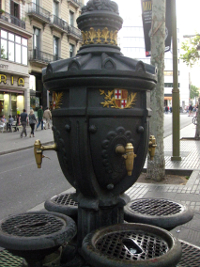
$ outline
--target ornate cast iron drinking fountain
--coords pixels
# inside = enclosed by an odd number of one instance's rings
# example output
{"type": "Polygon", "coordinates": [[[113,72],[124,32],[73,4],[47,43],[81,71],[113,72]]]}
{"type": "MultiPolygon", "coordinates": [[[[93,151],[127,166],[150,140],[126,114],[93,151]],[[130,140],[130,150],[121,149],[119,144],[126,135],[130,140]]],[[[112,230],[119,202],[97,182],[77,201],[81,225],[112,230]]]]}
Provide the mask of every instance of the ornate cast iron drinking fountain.
{"type": "MultiPolygon", "coordinates": [[[[131,185],[135,183],[140,174],[143,167],[148,149],[153,156],[156,144],[153,136],[149,137],[149,119],[151,115],[150,104],[150,91],[155,88],[157,76],[157,70],[152,66],[136,60],[123,56],[117,44],[117,35],[122,26],[122,19],[118,13],[118,7],[115,2],[108,0],[90,0],[82,10],[82,14],[77,20],[78,27],[82,30],[83,44],[75,57],[51,63],[43,71],[43,83],[47,90],[55,93],[60,100],[58,104],[59,108],[53,111],[53,130],[55,143],[52,148],[56,150],[61,168],[66,178],[76,190],[76,197],[78,204],[77,238],[78,248],[81,248],[83,240],[86,235],[99,228],[124,223],[124,213],[123,209],[129,200],[125,192],[131,185]]],[[[38,140],[35,144],[35,151],[38,167],[40,167],[43,155],[43,151],[50,148],[42,146],[38,140]]],[[[176,250],[181,247],[176,244],[176,250]]]]}
{"type": "Polygon", "coordinates": [[[82,30],[83,44],[75,57],[57,61],[49,64],[43,71],[43,83],[47,90],[54,92],[59,100],[57,104],[58,108],[53,111],[53,129],[55,144],[49,147],[45,147],[37,140],[34,147],[37,165],[41,167],[44,150],[52,149],[56,150],[61,168],[66,178],[77,191],[72,195],[78,205],[77,228],[77,252],[83,255],[89,266],[102,266],[102,259],[107,263],[103,266],[175,266],[181,255],[181,247],[179,242],[166,230],[152,226],[140,224],[130,224],[124,223],[124,207],[130,199],[124,192],[134,184],[142,171],[148,149],[152,158],[156,145],[154,136],[149,136],[149,119],[151,115],[150,102],[150,91],[155,88],[157,77],[157,71],[155,67],[124,56],[117,45],[117,35],[122,25],[122,19],[118,13],[118,7],[115,2],[108,0],[89,0],[86,6],[82,8],[82,14],[77,20],[78,27],[82,30]],[[108,245],[112,244],[112,250],[108,245]]]}
{"type": "MultiPolygon", "coordinates": [[[[123,206],[127,204],[128,198],[124,193],[138,178],[142,170],[148,149],[149,137],[149,119],[151,112],[149,106],[150,96],[150,90],[154,89],[156,82],[156,69],[152,66],[136,60],[123,56],[117,44],[117,34],[122,25],[122,19],[118,14],[118,6],[112,1],[90,1],[82,10],[82,15],[77,19],[77,23],[82,32],[83,38],[83,45],[75,57],[51,63],[43,71],[43,83],[47,90],[54,91],[60,98],[59,108],[53,111],[53,129],[55,144],[54,148],[57,152],[60,165],[66,178],[76,190],[77,199],[79,204],[78,209],[78,238],[80,245],[85,235],[100,227],[124,222],[123,206]]],[[[42,159],[42,151],[46,149],[37,141],[35,145],[37,151],[36,156],[42,159]]]]}

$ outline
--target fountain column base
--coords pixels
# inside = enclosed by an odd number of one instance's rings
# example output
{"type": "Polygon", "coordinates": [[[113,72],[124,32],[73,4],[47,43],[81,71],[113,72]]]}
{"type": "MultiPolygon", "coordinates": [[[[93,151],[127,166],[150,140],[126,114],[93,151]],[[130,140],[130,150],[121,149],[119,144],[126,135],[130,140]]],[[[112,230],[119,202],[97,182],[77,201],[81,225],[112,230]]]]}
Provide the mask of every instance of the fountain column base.
{"type": "Polygon", "coordinates": [[[78,247],[80,248],[82,244],[82,241],[87,234],[99,228],[108,226],[120,223],[124,223],[124,206],[128,203],[130,199],[129,198],[125,193],[113,201],[108,198],[104,202],[100,201],[97,199],[93,199],[81,196],[80,198],[79,196],[78,219],[78,230],[77,235],[78,247]],[[113,202],[112,206],[111,204],[110,206],[108,202],[113,202]]]}

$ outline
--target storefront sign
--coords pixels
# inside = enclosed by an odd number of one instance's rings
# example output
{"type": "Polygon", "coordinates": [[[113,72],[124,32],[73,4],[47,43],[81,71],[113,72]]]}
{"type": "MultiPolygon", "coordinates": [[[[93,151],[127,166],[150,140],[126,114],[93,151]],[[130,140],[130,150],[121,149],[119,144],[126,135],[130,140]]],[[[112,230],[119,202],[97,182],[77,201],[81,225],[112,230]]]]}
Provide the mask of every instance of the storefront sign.
{"type": "Polygon", "coordinates": [[[24,86],[24,79],[23,78],[19,78],[18,81],[18,86],[24,86]]]}
{"type": "Polygon", "coordinates": [[[6,84],[7,80],[7,76],[3,74],[0,74],[0,83],[4,82],[2,83],[6,84]]]}
{"type": "MultiPolygon", "coordinates": [[[[2,83],[6,84],[7,82],[7,76],[3,74],[0,74],[0,83],[2,83]]],[[[24,86],[25,82],[23,78],[19,77],[18,80],[17,85],[20,86],[24,86]]],[[[14,83],[14,78],[15,77],[11,76],[11,85],[15,84],[14,83]]]]}

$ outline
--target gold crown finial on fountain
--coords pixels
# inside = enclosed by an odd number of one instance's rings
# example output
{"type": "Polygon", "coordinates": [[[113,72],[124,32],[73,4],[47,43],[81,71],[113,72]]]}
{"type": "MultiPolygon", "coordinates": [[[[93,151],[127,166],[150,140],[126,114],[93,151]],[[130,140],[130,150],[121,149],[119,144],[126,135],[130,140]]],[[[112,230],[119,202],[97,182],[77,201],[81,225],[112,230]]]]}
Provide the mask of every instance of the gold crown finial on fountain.
{"type": "Polygon", "coordinates": [[[87,4],[82,9],[82,14],[77,20],[78,27],[81,29],[83,40],[83,46],[88,45],[108,45],[117,46],[117,36],[119,29],[121,29],[123,21],[119,14],[118,9],[118,5],[114,1],[108,0],[89,0],[87,4]]]}

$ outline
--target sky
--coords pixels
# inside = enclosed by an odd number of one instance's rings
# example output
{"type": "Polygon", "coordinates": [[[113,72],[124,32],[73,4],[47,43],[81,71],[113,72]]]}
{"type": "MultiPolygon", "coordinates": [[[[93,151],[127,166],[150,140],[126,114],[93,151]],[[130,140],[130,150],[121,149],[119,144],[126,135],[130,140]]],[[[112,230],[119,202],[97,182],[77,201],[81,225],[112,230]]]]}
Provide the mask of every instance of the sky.
{"type": "MultiPolygon", "coordinates": [[[[200,0],[174,0],[172,1],[176,1],[177,19],[177,25],[181,30],[181,32],[185,35],[193,35],[196,33],[200,33],[200,22],[199,18],[200,12],[200,0]]],[[[126,16],[124,15],[130,14],[133,18],[141,15],[141,0],[113,0],[118,4],[119,8],[119,12],[121,17],[126,16]]],[[[200,63],[198,64],[194,64],[196,65],[191,68],[191,74],[192,84],[198,87],[200,87],[200,63]]],[[[85,5],[88,1],[89,0],[85,0],[85,5]]]]}
{"type": "MultiPolygon", "coordinates": [[[[177,20],[181,23],[181,27],[185,34],[194,34],[195,32],[199,32],[200,34],[200,24],[199,20],[200,6],[200,0],[176,0],[177,6],[177,20]]],[[[119,12],[123,19],[123,16],[122,16],[124,12],[129,12],[134,15],[138,13],[142,14],[141,13],[141,0],[113,0],[118,4],[119,8],[119,12]],[[128,4],[128,9],[127,7],[128,4]]],[[[85,3],[89,2],[87,1],[89,0],[85,0],[85,3]]]]}

